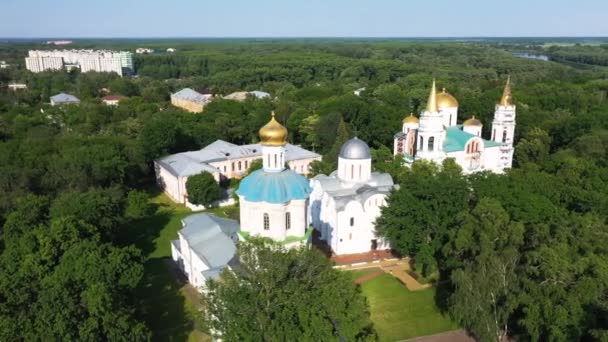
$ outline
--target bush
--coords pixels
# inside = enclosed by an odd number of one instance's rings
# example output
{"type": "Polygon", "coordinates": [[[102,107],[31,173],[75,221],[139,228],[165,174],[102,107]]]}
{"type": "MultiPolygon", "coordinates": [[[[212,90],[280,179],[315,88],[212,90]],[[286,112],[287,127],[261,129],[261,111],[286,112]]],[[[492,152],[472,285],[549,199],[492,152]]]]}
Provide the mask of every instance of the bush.
{"type": "Polygon", "coordinates": [[[186,188],[188,195],[188,201],[193,204],[198,205],[208,206],[210,205],[221,197],[221,188],[214,178],[213,175],[207,172],[202,172],[201,174],[195,175],[189,177],[186,183],[186,188]]]}
{"type": "Polygon", "coordinates": [[[128,192],[126,204],[125,213],[125,217],[132,219],[137,219],[145,217],[151,215],[153,211],[153,206],[149,202],[149,198],[148,194],[142,191],[136,190],[132,190],[128,192]]]}

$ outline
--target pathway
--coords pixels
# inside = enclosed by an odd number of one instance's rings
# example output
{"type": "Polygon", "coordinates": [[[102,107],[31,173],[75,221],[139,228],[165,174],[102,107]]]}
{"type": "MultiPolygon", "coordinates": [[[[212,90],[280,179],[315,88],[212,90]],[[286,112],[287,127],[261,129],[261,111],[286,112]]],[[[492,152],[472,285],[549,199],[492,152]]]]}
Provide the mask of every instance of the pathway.
{"type": "Polygon", "coordinates": [[[384,273],[385,272],[381,269],[380,269],[376,271],[362,276],[354,280],[356,284],[361,284],[368,281],[373,279],[384,273]]]}
{"type": "Polygon", "coordinates": [[[401,342],[475,342],[475,340],[471,337],[463,330],[456,330],[427,336],[418,337],[411,339],[400,341],[401,342]]]}
{"type": "MultiPolygon", "coordinates": [[[[408,272],[410,269],[408,257],[403,259],[393,259],[377,260],[369,262],[363,262],[347,265],[337,266],[345,270],[355,270],[378,267],[384,272],[393,276],[403,283],[410,291],[422,290],[431,287],[431,284],[421,284],[413,277],[408,272]]],[[[379,271],[364,276],[355,280],[359,284],[372,279],[379,275],[379,271]],[[362,278],[366,278],[363,281],[359,282],[362,278]],[[369,280],[365,277],[370,277],[369,280]]]]}

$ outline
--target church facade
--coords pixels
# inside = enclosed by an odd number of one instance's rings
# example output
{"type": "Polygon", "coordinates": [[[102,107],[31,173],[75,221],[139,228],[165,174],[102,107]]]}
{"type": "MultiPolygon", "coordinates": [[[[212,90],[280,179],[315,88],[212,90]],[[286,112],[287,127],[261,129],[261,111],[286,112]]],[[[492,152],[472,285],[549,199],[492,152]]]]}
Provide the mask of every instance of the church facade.
{"type": "Polygon", "coordinates": [[[335,255],[357,254],[377,250],[390,249],[389,243],[376,236],[374,222],[380,214],[380,208],[386,204],[386,199],[392,189],[396,187],[391,176],[386,173],[372,172],[371,155],[368,145],[363,141],[355,137],[344,144],[341,149],[338,160],[338,169],[329,175],[318,175],[311,180],[312,191],[310,208],[311,224],[319,231],[321,240],[325,241],[335,255]]]}
{"type": "Polygon", "coordinates": [[[403,120],[402,131],[396,134],[394,138],[394,155],[402,155],[406,165],[410,165],[417,160],[429,160],[440,164],[447,158],[453,158],[466,174],[482,171],[501,173],[506,169],[511,168],[514,150],[513,143],[515,126],[516,108],[512,101],[510,79],[508,79],[500,102],[496,105],[490,138],[485,140],[482,136],[483,123],[474,116],[464,121],[462,125],[457,125],[458,113],[458,101],[444,89],[438,95],[434,80],[426,107],[419,119],[411,114],[403,120]]]}

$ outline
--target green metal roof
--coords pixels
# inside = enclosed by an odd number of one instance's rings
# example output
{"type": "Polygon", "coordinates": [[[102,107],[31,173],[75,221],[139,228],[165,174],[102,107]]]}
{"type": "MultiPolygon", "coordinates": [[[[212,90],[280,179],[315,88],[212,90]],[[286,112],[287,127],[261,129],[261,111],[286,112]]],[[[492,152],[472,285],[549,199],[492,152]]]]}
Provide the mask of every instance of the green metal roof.
{"type": "MultiPolygon", "coordinates": [[[[449,127],[446,130],[446,138],[444,142],[443,149],[445,153],[460,151],[464,150],[467,143],[471,138],[476,137],[475,135],[468,133],[462,130],[462,125],[455,126],[449,127]]],[[[488,140],[482,139],[484,143],[485,148],[501,146],[496,142],[488,140]]]]}

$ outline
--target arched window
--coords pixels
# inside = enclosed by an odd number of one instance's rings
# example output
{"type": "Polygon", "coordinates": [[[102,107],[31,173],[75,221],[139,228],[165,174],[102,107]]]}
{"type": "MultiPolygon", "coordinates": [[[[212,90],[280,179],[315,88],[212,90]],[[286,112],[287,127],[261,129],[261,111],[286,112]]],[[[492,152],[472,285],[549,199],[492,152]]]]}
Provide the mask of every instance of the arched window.
{"type": "Polygon", "coordinates": [[[267,165],[270,166],[271,164],[271,158],[270,154],[268,154],[267,161],[267,165]]]}
{"type": "Polygon", "coordinates": [[[424,144],[424,139],[421,135],[420,137],[420,141],[419,148],[421,150],[423,150],[424,144]]]}
{"type": "Polygon", "coordinates": [[[227,172],[227,168],[225,164],[223,167],[224,173],[226,173],[227,172]]]}
{"type": "Polygon", "coordinates": [[[351,179],[355,178],[354,177],[354,165],[351,164],[351,179]]]}
{"type": "Polygon", "coordinates": [[[235,164],[233,161],[231,164],[231,171],[233,171],[234,173],[235,169],[235,164]]]}
{"type": "Polygon", "coordinates": [[[283,152],[281,152],[280,161],[282,163],[284,163],[284,157],[283,152]]]}
{"type": "Polygon", "coordinates": [[[286,230],[289,230],[291,227],[291,217],[290,212],[287,212],[286,215],[286,230]]]}
{"type": "Polygon", "coordinates": [[[493,129],[492,136],[491,140],[492,140],[494,141],[496,137],[496,129],[493,129]]]}
{"type": "Polygon", "coordinates": [[[451,127],[452,119],[452,114],[450,114],[449,119],[448,125],[450,125],[451,127]]]}
{"type": "Polygon", "coordinates": [[[264,230],[269,230],[269,217],[268,213],[264,213],[263,216],[263,226],[264,230]]]}
{"type": "Polygon", "coordinates": [[[434,139],[435,141],[434,137],[429,137],[428,142],[428,150],[430,151],[434,151],[434,139]]]}
{"type": "Polygon", "coordinates": [[[274,154],[274,166],[276,169],[277,165],[277,154],[274,154]]]}
{"type": "Polygon", "coordinates": [[[241,171],[242,169],[242,165],[240,160],[238,163],[238,170],[241,171]]]}
{"type": "Polygon", "coordinates": [[[353,227],[354,225],[354,217],[351,217],[350,220],[350,226],[353,227]]]}
{"type": "Polygon", "coordinates": [[[507,142],[507,132],[505,129],[503,132],[502,138],[502,142],[505,143],[507,142]]]}
{"type": "Polygon", "coordinates": [[[245,162],[245,169],[248,169],[249,168],[247,159],[245,162]]]}
{"type": "Polygon", "coordinates": [[[359,165],[359,179],[362,179],[362,167],[363,166],[359,165]]]}

